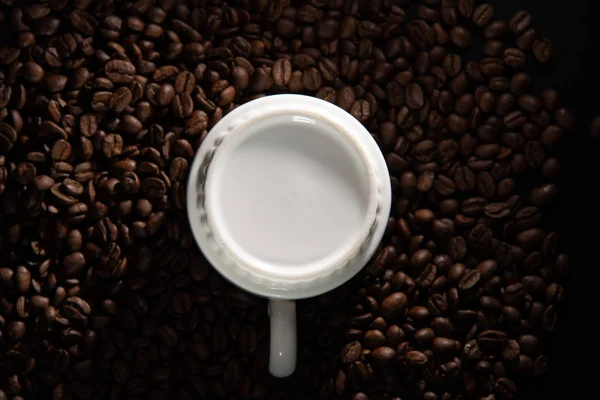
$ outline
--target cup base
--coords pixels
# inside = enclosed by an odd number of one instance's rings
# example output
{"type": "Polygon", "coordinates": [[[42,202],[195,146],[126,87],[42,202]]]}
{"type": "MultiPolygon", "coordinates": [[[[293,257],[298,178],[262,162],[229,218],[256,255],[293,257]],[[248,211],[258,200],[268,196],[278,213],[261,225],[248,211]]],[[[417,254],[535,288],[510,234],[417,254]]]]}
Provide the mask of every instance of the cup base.
{"type": "Polygon", "coordinates": [[[240,264],[249,266],[259,273],[290,279],[309,279],[346,261],[358,252],[373,223],[378,200],[376,186],[371,176],[371,169],[361,151],[347,136],[325,121],[298,113],[269,116],[255,121],[225,138],[212,162],[207,178],[207,198],[205,203],[211,228],[240,264]]]}

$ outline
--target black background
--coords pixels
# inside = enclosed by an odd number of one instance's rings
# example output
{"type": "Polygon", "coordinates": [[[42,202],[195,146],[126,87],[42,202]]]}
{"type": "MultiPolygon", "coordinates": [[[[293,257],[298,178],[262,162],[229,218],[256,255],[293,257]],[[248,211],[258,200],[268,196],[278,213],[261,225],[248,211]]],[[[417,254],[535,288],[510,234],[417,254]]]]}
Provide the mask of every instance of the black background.
{"type": "Polygon", "coordinates": [[[499,0],[490,2],[495,6],[497,18],[508,18],[516,11],[522,9],[529,11],[533,16],[532,24],[539,34],[552,40],[555,50],[555,58],[550,66],[536,69],[534,74],[535,88],[553,87],[561,93],[564,105],[576,112],[578,129],[563,141],[560,148],[561,172],[559,185],[560,195],[558,203],[552,211],[552,223],[561,235],[561,244],[569,254],[571,271],[550,355],[550,369],[542,382],[525,389],[522,399],[571,399],[596,397],[593,368],[599,368],[592,360],[598,349],[591,345],[593,333],[592,325],[598,313],[598,294],[600,288],[597,284],[600,244],[598,231],[600,227],[599,196],[600,170],[600,139],[592,139],[587,134],[590,121],[595,116],[600,114],[600,56],[600,2],[593,0],[499,0]]]}

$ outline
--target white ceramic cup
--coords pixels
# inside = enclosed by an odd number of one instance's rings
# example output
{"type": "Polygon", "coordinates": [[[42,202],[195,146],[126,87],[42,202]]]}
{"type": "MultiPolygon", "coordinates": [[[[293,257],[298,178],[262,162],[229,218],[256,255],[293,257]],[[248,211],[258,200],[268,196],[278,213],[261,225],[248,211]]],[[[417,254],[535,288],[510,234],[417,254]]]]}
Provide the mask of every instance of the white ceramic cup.
{"type": "Polygon", "coordinates": [[[270,372],[278,378],[293,374],[296,362],[296,313],[294,300],[318,295],[331,290],[347,281],[357,273],[373,255],[384,233],[390,212],[391,190],[386,163],[377,145],[367,130],[346,111],[323,100],[301,95],[274,95],[255,100],[236,108],[213,127],[203,142],[192,165],[187,190],[187,208],[193,234],[206,258],[223,276],[242,289],[270,299],[269,310],[271,323],[270,372]]]}

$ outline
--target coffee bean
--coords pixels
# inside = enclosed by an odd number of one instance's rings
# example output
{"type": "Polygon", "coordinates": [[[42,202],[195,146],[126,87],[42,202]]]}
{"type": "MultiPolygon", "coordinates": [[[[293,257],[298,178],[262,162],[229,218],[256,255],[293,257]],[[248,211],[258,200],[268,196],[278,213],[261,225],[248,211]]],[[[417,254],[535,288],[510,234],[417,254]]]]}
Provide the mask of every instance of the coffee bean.
{"type": "Polygon", "coordinates": [[[455,2],[451,0],[442,0],[440,8],[442,20],[445,24],[450,25],[455,25],[458,21],[458,11],[456,7],[455,2]]]}
{"type": "Polygon", "coordinates": [[[371,115],[370,105],[367,101],[363,100],[356,100],[352,105],[349,111],[352,116],[361,122],[366,121],[371,115]]]}
{"type": "Polygon", "coordinates": [[[480,5],[474,10],[472,19],[475,24],[480,27],[483,27],[490,23],[494,15],[494,11],[493,7],[489,4],[485,3],[480,5]]]}
{"type": "Polygon", "coordinates": [[[545,151],[544,147],[542,143],[537,141],[528,141],[525,146],[524,153],[525,159],[530,167],[535,168],[540,168],[545,160],[545,151]]]}
{"type": "Polygon", "coordinates": [[[485,215],[492,219],[502,219],[508,217],[511,213],[510,205],[507,203],[491,203],[486,205],[484,209],[485,215]]]}
{"type": "Polygon", "coordinates": [[[412,109],[418,109],[422,107],[424,103],[424,94],[422,89],[420,85],[416,84],[410,84],[406,89],[406,93],[405,97],[407,106],[412,109]]]}
{"type": "Polygon", "coordinates": [[[384,346],[376,348],[372,353],[371,351],[370,357],[373,363],[377,365],[383,365],[393,360],[396,354],[395,350],[390,347],[384,346]]]}
{"type": "Polygon", "coordinates": [[[273,76],[273,82],[277,85],[282,86],[288,84],[291,78],[292,70],[292,66],[289,60],[285,59],[280,59],[275,62],[272,72],[273,76]]]}
{"type": "Polygon", "coordinates": [[[133,95],[129,88],[125,87],[120,87],[117,91],[113,93],[109,101],[109,106],[117,112],[122,112],[130,105],[133,98],[133,95]]]}
{"type": "Polygon", "coordinates": [[[600,136],[600,117],[595,117],[590,124],[588,132],[591,137],[596,138],[600,136]]]}
{"type": "Polygon", "coordinates": [[[105,69],[107,77],[114,83],[127,83],[131,82],[136,71],[134,65],[129,62],[122,60],[111,60],[106,64],[105,69]]]}
{"type": "Polygon", "coordinates": [[[488,40],[497,40],[505,38],[510,33],[508,24],[504,21],[493,21],[487,26],[485,28],[483,33],[485,38],[488,40]]]}
{"type": "Polygon", "coordinates": [[[405,294],[401,292],[397,292],[392,294],[384,299],[381,304],[381,309],[382,315],[386,318],[393,319],[401,317],[404,313],[408,304],[408,300],[405,294]]]}
{"type": "Polygon", "coordinates": [[[70,20],[73,26],[78,30],[87,35],[93,35],[96,27],[98,26],[98,22],[93,16],[82,10],[76,10],[70,13],[70,20]]]}
{"type": "Polygon", "coordinates": [[[174,115],[178,118],[184,118],[190,116],[193,112],[194,105],[192,99],[190,95],[185,93],[177,95],[173,97],[171,104],[172,110],[174,115]]]}
{"type": "Polygon", "coordinates": [[[530,50],[533,46],[533,45],[537,38],[537,31],[533,28],[528,28],[519,36],[515,42],[518,48],[522,50],[530,50]]]}
{"type": "Polygon", "coordinates": [[[456,100],[455,108],[455,112],[462,115],[466,116],[471,114],[475,105],[475,101],[474,97],[470,94],[464,94],[456,100]]]}
{"type": "Polygon", "coordinates": [[[13,63],[14,62],[18,59],[20,54],[20,50],[18,48],[4,47],[0,50],[0,64],[4,65],[8,65],[13,63]]]}
{"type": "Polygon", "coordinates": [[[541,63],[545,63],[549,62],[553,55],[553,51],[552,44],[548,39],[540,39],[533,41],[532,47],[534,56],[537,61],[541,63]]]}
{"type": "Polygon", "coordinates": [[[504,44],[501,42],[497,40],[490,40],[485,43],[484,48],[484,54],[489,57],[491,57],[498,58],[502,56],[505,50],[504,44]]]}
{"type": "Polygon", "coordinates": [[[360,355],[362,348],[359,342],[355,341],[347,344],[344,348],[341,353],[342,361],[347,364],[351,364],[357,361],[360,355]]]}
{"type": "Polygon", "coordinates": [[[475,187],[476,183],[476,178],[474,174],[468,166],[462,166],[457,168],[454,174],[454,180],[458,189],[464,192],[470,192],[475,187]]]}
{"type": "Polygon", "coordinates": [[[529,26],[531,23],[532,18],[530,14],[526,11],[518,11],[510,18],[509,22],[509,26],[512,32],[518,35],[522,34],[529,26]]]}
{"type": "Polygon", "coordinates": [[[498,395],[504,398],[510,399],[514,398],[517,391],[517,388],[513,381],[507,378],[503,377],[497,380],[494,386],[494,389],[498,395]]]}
{"type": "Polygon", "coordinates": [[[458,133],[463,133],[467,131],[468,125],[468,120],[463,117],[453,113],[448,116],[447,121],[448,128],[451,132],[458,133]]]}
{"type": "Polygon", "coordinates": [[[521,349],[518,342],[514,340],[509,340],[506,345],[504,349],[502,351],[502,357],[508,361],[512,361],[519,358],[521,356],[520,353],[521,349]]]}
{"type": "Polygon", "coordinates": [[[474,1],[472,0],[456,0],[456,5],[457,9],[461,16],[465,18],[471,18],[473,14],[474,8],[474,1]]]}
{"type": "Polygon", "coordinates": [[[479,334],[478,339],[478,345],[481,349],[485,351],[492,352],[497,351],[503,348],[507,342],[508,339],[507,334],[501,331],[492,330],[488,330],[479,334]]]}
{"type": "Polygon", "coordinates": [[[156,93],[155,100],[156,103],[161,106],[165,106],[171,103],[175,95],[175,90],[172,85],[167,83],[163,83],[158,89],[156,93]]]}
{"type": "Polygon", "coordinates": [[[470,271],[463,274],[463,275],[458,284],[458,286],[461,290],[465,291],[470,290],[475,287],[476,287],[480,280],[480,275],[479,271],[475,270],[470,271]]]}
{"type": "Polygon", "coordinates": [[[548,184],[543,184],[533,189],[531,193],[531,199],[534,205],[538,206],[542,206],[546,204],[555,197],[558,191],[557,187],[551,183],[546,183],[548,184]]]}
{"type": "Polygon", "coordinates": [[[471,34],[465,27],[459,26],[454,26],[450,31],[450,39],[454,45],[460,48],[466,48],[471,47],[472,43],[472,39],[471,34]]]}
{"type": "Polygon", "coordinates": [[[515,48],[509,48],[504,51],[503,57],[504,63],[508,66],[512,68],[520,68],[524,66],[526,61],[525,55],[521,49],[515,48]]]}
{"type": "Polygon", "coordinates": [[[425,365],[428,361],[428,357],[424,354],[418,351],[409,351],[405,356],[406,362],[407,360],[408,365],[416,367],[420,367],[425,365]]]}
{"type": "Polygon", "coordinates": [[[490,90],[485,90],[479,97],[475,97],[476,102],[483,112],[490,113],[496,106],[496,99],[494,94],[490,90]]]}
{"type": "Polygon", "coordinates": [[[457,352],[460,348],[460,343],[455,340],[443,337],[436,337],[433,342],[432,348],[436,356],[444,358],[450,357],[457,352]]]}
{"type": "Polygon", "coordinates": [[[564,108],[560,108],[555,111],[554,116],[558,125],[562,128],[569,131],[574,129],[575,125],[575,119],[572,112],[564,108]]]}
{"type": "Polygon", "coordinates": [[[407,28],[409,37],[417,48],[423,49],[427,49],[433,47],[435,43],[435,37],[432,29],[425,21],[421,20],[415,20],[409,24],[407,28]]]}

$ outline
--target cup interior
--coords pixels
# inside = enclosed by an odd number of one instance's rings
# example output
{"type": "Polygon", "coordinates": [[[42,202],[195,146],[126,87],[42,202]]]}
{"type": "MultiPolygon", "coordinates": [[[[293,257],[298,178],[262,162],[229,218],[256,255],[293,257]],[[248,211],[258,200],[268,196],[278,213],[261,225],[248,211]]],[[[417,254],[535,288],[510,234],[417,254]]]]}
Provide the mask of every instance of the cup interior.
{"type": "Polygon", "coordinates": [[[209,224],[217,240],[228,254],[241,267],[271,278],[290,279],[311,279],[340,266],[358,252],[374,222],[377,205],[377,189],[372,169],[363,151],[346,132],[325,119],[296,112],[273,114],[249,121],[227,135],[216,151],[206,177],[206,209],[209,224]]]}

